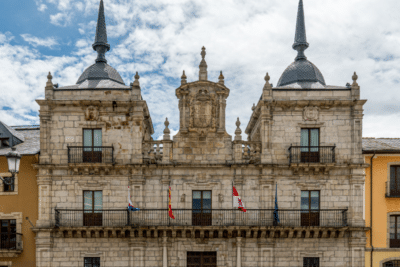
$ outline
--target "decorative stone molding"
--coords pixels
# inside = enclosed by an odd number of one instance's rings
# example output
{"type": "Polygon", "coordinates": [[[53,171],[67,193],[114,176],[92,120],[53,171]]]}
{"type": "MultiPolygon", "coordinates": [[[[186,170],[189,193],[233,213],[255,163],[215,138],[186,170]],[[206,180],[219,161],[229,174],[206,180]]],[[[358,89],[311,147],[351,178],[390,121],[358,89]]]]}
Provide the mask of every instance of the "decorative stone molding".
{"type": "Polygon", "coordinates": [[[301,190],[321,190],[326,188],[326,185],[327,183],[320,180],[318,182],[316,181],[304,182],[300,182],[296,183],[296,186],[301,190]]]}
{"type": "Polygon", "coordinates": [[[313,122],[309,121],[311,122],[303,122],[296,124],[300,127],[309,128],[318,128],[323,127],[325,126],[325,122],[313,122]]]}
{"type": "Polygon", "coordinates": [[[300,175],[298,176],[309,175],[329,175],[329,171],[332,170],[335,164],[333,163],[291,163],[290,165],[290,169],[292,170],[294,175],[300,175]]]}
{"type": "Polygon", "coordinates": [[[99,111],[98,107],[92,106],[90,106],[86,108],[85,113],[85,119],[89,121],[97,121],[99,117],[99,111]]]}
{"type": "Polygon", "coordinates": [[[12,267],[12,261],[0,261],[0,266],[12,267]]]}
{"type": "Polygon", "coordinates": [[[315,106],[306,106],[308,107],[304,107],[303,114],[303,120],[306,121],[318,121],[319,117],[319,108],[315,106]]]}
{"type": "Polygon", "coordinates": [[[268,242],[264,243],[258,243],[259,251],[259,260],[261,265],[259,266],[264,267],[273,267],[274,265],[274,251],[275,243],[273,242],[268,242]]]}

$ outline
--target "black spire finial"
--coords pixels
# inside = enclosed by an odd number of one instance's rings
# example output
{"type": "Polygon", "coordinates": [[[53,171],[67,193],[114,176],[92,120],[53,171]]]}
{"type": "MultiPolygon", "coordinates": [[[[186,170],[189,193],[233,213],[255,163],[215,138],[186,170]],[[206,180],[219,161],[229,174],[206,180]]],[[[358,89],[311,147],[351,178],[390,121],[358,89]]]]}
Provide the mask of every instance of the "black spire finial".
{"type": "Polygon", "coordinates": [[[307,43],[306,36],[305,22],[303,5],[303,1],[301,0],[299,2],[297,18],[296,29],[295,38],[293,46],[292,45],[293,49],[298,51],[298,54],[295,60],[306,59],[306,56],[304,55],[304,51],[308,48],[309,44],[307,43]]]}
{"type": "Polygon", "coordinates": [[[105,57],[105,53],[110,50],[110,46],[107,42],[107,35],[105,19],[104,11],[104,7],[103,0],[101,0],[100,3],[98,15],[98,19],[97,23],[95,41],[93,45],[92,46],[95,51],[97,51],[98,55],[96,60],[96,64],[98,62],[102,62],[107,63],[107,61],[105,57]]]}

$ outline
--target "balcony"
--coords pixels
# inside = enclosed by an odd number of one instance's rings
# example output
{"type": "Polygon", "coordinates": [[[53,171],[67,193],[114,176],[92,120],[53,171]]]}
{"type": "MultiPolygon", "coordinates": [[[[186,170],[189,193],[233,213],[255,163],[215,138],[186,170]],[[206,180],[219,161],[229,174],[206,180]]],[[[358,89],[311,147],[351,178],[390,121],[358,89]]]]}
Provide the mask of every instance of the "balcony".
{"type": "Polygon", "coordinates": [[[21,252],[22,254],[22,234],[18,233],[0,233],[0,258],[3,257],[17,257],[21,252]]]}
{"type": "Polygon", "coordinates": [[[113,151],[114,150],[112,146],[93,146],[95,147],[87,146],[68,146],[68,163],[113,163],[114,158],[113,151]]]}
{"type": "Polygon", "coordinates": [[[299,210],[278,210],[279,222],[274,221],[274,209],[248,209],[247,212],[242,212],[236,209],[220,209],[204,210],[182,209],[174,209],[173,212],[175,219],[171,219],[168,215],[168,209],[143,209],[139,211],[129,211],[125,209],[86,211],[79,209],[55,209],[55,227],[143,227],[166,226],[196,226],[221,227],[234,226],[263,227],[268,226],[291,227],[306,227],[310,226],[321,227],[347,227],[347,209],[341,209],[299,210]]]}
{"type": "Polygon", "coordinates": [[[335,163],[335,146],[290,146],[288,150],[289,150],[289,164],[297,163],[295,164],[304,163],[322,163],[324,164],[335,163]]]}
{"type": "Polygon", "coordinates": [[[395,188],[390,188],[390,185],[389,188],[386,181],[385,183],[386,192],[385,197],[388,198],[400,198],[400,190],[395,190],[395,188]]]}

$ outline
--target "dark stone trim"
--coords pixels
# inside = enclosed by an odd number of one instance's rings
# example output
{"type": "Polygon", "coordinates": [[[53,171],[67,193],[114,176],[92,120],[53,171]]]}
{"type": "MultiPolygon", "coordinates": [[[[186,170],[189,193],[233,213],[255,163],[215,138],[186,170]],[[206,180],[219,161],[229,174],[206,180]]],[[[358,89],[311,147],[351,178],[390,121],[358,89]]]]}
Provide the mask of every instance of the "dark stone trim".
{"type": "Polygon", "coordinates": [[[284,88],[286,89],[272,89],[272,91],[351,91],[351,89],[288,89],[284,88]]]}
{"type": "Polygon", "coordinates": [[[54,92],[61,91],[102,91],[119,90],[132,90],[132,88],[122,89],[124,88],[118,89],[109,89],[101,88],[97,89],[93,88],[95,89],[54,89],[54,92]]]}
{"type": "Polygon", "coordinates": [[[362,154],[375,154],[373,153],[378,154],[400,154],[400,150],[364,150],[363,149],[362,154]]]}

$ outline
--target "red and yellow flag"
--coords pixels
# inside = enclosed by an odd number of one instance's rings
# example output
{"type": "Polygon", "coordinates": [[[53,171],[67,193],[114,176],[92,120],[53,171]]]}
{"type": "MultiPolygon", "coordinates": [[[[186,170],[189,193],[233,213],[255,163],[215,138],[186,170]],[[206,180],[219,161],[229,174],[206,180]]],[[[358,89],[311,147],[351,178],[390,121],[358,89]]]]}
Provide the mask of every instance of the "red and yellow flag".
{"type": "Polygon", "coordinates": [[[173,219],[175,219],[175,218],[172,211],[171,204],[171,188],[169,185],[169,202],[168,207],[169,217],[173,219]]]}

